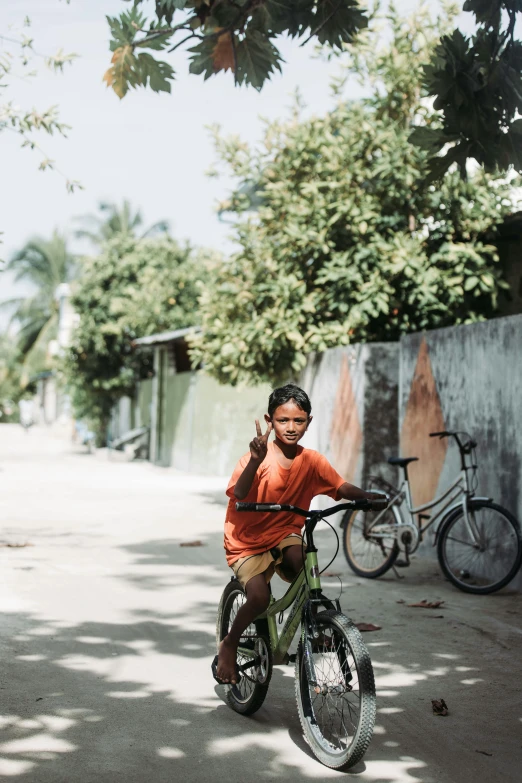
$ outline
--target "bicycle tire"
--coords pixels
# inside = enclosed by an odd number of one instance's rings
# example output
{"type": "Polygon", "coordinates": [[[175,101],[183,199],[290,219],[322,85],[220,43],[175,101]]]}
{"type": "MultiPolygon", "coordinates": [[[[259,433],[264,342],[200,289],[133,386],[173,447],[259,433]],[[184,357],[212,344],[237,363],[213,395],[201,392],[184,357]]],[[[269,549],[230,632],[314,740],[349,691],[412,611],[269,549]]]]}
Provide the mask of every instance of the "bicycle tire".
{"type": "MultiPolygon", "coordinates": [[[[259,666],[242,674],[240,680],[236,685],[224,685],[227,704],[235,711],[244,715],[252,715],[261,707],[266,697],[272,673],[272,655],[266,621],[257,621],[245,630],[240,644],[246,646],[250,643],[254,648],[258,640],[262,640],[266,654],[266,664],[262,673],[263,681],[259,681],[260,673],[259,666]]],[[[238,608],[246,599],[246,592],[237,579],[233,579],[226,586],[221,597],[218,610],[216,628],[216,640],[218,652],[221,640],[226,636],[233,621],[234,606],[238,608]]],[[[239,666],[247,661],[239,653],[237,660],[239,666]]]]}
{"type": "MultiPolygon", "coordinates": [[[[343,529],[343,551],[350,568],[359,576],[372,579],[383,575],[394,565],[399,553],[399,547],[395,537],[387,553],[383,553],[382,563],[372,566],[379,548],[384,548],[383,540],[367,538],[363,529],[370,523],[374,515],[372,512],[365,514],[355,511],[348,511],[344,516],[341,524],[343,529]],[[365,542],[361,549],[361,533],[365,542]],[[371,563],[363,562],[366,555],[371,563]]],[[[383,514],[382,519],[388,521],[387,516],[391,515],[390,523],[398,524],[391,508],[383,514]]]]}
{"type": "Polygon", "coordinates": [[[522,561],[522,538],[519,525],[515,517],[504,508],[490,501],[471,500],[470,505],[479,533],[484,535],[482,549],[477,549],[463,524],[465,517],[462,509],[456,510],[442,523],[438,535],[437,554],[442,571],[449,580],[462,591],[477,594],[488,594],[500,590],[512,580],[520,568],[522,561]],[[501,562],[503,554],[507,554],[507,564],[505,569],[501,562]],[[495,532],[491,523],[494,519],[500,532],[495,532]],[[486,510],[493,512],[488,516],[478,513],[486,510]],[[466,554],[459,556],[459,549],[466,554]],[[503,530],[499,527],[502,520],[503,530]]]}
{"type": "Polygon", "coordinates": [[[309,682],[304,656],[303,640],[299,641],[295,667],[295,684],[298,712],[304,735],[313,753],[319,761],[330,768],[337,769],[352,767],[362,759],[372,739],[376,715],[376,700],[374,676],[370,656],[359,631],[345,615],[337,611],[327,611],[316,615],[315,622],[320,635],[312,646],[317,686],[312,686],[309,682]],[[346,731],[345,707],[347,720],[354,726],[353,737],[341,738],[340,734],[343,729],[325,727],[325,718],[331,722],[340,717],[340,722],[346,731]],[[325,699],[331,695],[344,697],[348,692],[354,698],[337,701],[338,710],[325,708],[325,699]],[[356,679],[347,684],[348,669],[356,679]],[[336,659],[338,663],[338,672],[331,669],[336,659]],[[327,684],[332,677],[336,684],[332,687],[327,684]],[[324,693],[325,689],[334,687],[335,691],[324,693]],[[356,725],[351,717],[357,714],[356,725]],[[354,689],[353,684],[358,685],[358,690],[354,689]],[[320,687],[321,693],[314,690],[320,687]],[[330,661],[324,660],[329,655],[330,661]],[[344,692],[338,690],[344,687],[344,692]]]}

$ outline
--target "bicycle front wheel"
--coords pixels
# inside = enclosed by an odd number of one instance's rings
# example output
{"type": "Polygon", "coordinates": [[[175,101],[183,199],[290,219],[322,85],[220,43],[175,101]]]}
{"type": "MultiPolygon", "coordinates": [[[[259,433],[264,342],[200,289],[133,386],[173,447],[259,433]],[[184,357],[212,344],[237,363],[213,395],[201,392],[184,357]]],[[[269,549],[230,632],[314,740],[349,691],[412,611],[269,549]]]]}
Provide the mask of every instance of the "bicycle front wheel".
{"type": "Polygon", "coordinates": [[[394,513],[390,508],[383,512],[347,512],[343,521],[344,534],[343,539],[343,548],[345,556],[352,570],[361,577],[374,578],[381,576],[393,566],[399,552],[395,531],[397,524],[394,513]]]}
{"type": "Polygon", "coordinates": [[[375,683],[370,657],[359,632],[346,616],[336,611],[326,611],[317,615],[315,622],[319,634],[318,638],[310,642],[312,665],[306,662],[304,645],[301,639],[297,650],[295,676],[298,712],[305,737],[315,756],[326,766],[336,769],[353,766],[361,760],[369,745],[372,737],[376,713],[375,683]]]}
{"type": "MultiPolygon", "coordinates": [[[[264,702],[268,689],[272,672],[272,655],[268,634],[264,628],[266,621],[257,621],[245,630],[240,640],[237,662],[238,666],[249,663],[255,658],[256,665],[244,671],[236,685],[225,685],[226,700],[229,706],[235,711],[241,714],[250,715],[256,712],[264,702]]],[[[216,639],[218,651],[221,640],[227,635],[239,609],[246,600],[246,593],[238,580],[232,579],[227,585],[222,595],[219,606],[216,628],[216,639]]]]}
{"type": "Polygon", "coordinates": [[[438,558],[442,569],[447,578],[460,589],[466,592],[481,594],[491,593],[499,590],[510,582],[516,574],[522,564],[522,539],[518,522],[509,511],[490,501],[471,501],[469,506],[470,526],[468,526],[463,510],[449,517],[442,527],[438,536],[438,558]]]}

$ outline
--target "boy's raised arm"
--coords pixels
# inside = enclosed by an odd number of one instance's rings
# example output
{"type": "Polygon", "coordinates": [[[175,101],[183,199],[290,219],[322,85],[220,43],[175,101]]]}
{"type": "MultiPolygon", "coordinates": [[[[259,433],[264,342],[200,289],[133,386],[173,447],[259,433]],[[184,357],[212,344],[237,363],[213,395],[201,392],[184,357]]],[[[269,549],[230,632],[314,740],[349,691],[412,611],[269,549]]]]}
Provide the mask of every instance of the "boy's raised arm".
{"type": "Polygon", "coordinates": [[[250,455],[250,459],[236,483],[234,490],[234,496],[239,500],[244,499],[248,494],[251,488],[258,468],[264,460],[267,453],[268,439],[273,426],[269,422],[266,432],[262,435],[261,428],[258,420],[255,420],[257,436],[249,443],[250,455]]]}

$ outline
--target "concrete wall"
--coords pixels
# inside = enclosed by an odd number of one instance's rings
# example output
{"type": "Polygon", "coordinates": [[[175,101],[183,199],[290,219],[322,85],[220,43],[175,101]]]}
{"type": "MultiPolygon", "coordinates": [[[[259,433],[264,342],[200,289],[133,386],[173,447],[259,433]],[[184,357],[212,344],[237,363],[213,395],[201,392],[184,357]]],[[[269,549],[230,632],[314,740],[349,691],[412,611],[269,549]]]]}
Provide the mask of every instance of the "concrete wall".
{"type": "Polygon", "coordinates": [[[220,385],[202,371],[176,374],[168,386],[166,443],[165,447],[172,466],[180,469],[203,474],[229,475],[240,456],[247,452],[249,442],[255,434],[255,419],[261,419],[266,411],[270,388],[266,385],[255,387],[234,388],[220,385]]]}
{"type": "MultiPolygon", "coordinates": [[[[414,504],[423,503],[448,486],[459,469],[458,450],[450,440],[429,439],[429,432],[444,429],[467,431],[478,442],[479,494],[490,496],[522,520],[522,418],[520,414],[522,382],[522,314],[476,324],[456,327],[406,336],[401,341],[399,406],[401,451],[404,456],[419,456],[420,461],[409,466],[414,504]]],[[[427,552],[431,542],[431,535],[424,547],[427,552]]],[[[522,587],[522,578],[516,585],[522,587]]]]}
{"type": "Polygon", "coordinates": [[[394,343],[377,343],[331,349],[320,355],[311,357],[300,381],[311,398],[314,418],[303,444],[324,454],[348,482],[367,487],[369,475],[377,474],[391,481],[396,481],[396,470],[387,464],[387,458],[398,453],[398,391],[399,345],[394,343]]]}
{"type": "Polygon", "coordinates": [[[150,459],[157,465],[203,474],[229,475],[240,456],[247,452],[249,442],[255,434],[255,418],[261,419],[266,411],[270,389],[268,385],[239,388],[221,385],[201,371],[185,372],[176,372],[173,355],[166,344],[155,348],[155,378],[139,383],[134,405],[136,426],[147,425],[151,427],[150,446],[150,459]]]}

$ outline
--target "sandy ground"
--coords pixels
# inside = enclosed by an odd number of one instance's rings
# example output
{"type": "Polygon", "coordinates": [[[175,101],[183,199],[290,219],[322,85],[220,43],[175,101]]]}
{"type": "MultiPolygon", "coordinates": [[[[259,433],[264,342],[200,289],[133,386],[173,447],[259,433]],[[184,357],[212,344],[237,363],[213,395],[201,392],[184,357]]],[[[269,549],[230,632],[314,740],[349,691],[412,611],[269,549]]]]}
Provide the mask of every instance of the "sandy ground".
{"type": "MultiPolygon", "coordinates": [[[[293,668],[276,667],[265,706],[253,718],[243,718],[226,707],[210,674],[216,607],[222,587],[230,576],[221,550],[225,479],[186,475],[148,465],[86,454],[62,433],[34,429],[26,436],[18,426],[0,425],[0,605],[2,628],[0,636],[0,777],[43,783],[203,781],[222,780],[231,783],[271,780],[299,781],[349,777],[374,783],[491,783],[522,780],[522,735],[520,595],[506,589],[495,596],[477,597],[460,593],[441,578],[436,562],[417,560],[400,581],[392,574],[374,582],[357,579],[340,556],[330,570],[342,575],[342,608],[356,621],[381,625],[383,630],[364,634],[374,662],[378,688],[378,718],[374,739],[364,761],[347,774],[328,770],[312,757],[301,734],[293,692],[293,668]],[[443,610],[412,609],[406,604],[423,599],[444,599],[443,610]],[[433,716],[430,699],[443,697],[451,710],[448,717],[433,716]],[[180,542],[201,539],[202,547],[180,548],[180,542]]],[[[318,535],[322,563],[333,549],[331,531],[318,535]]],[[[338,594],[338,579],[328,578],[325,593],[338,594]]]]}

